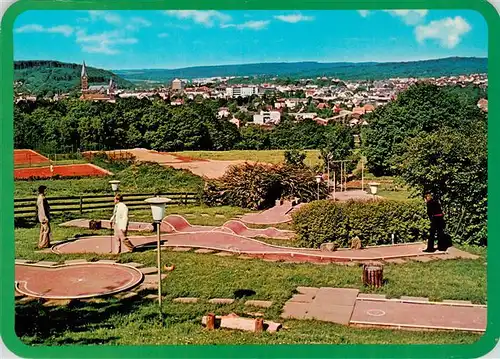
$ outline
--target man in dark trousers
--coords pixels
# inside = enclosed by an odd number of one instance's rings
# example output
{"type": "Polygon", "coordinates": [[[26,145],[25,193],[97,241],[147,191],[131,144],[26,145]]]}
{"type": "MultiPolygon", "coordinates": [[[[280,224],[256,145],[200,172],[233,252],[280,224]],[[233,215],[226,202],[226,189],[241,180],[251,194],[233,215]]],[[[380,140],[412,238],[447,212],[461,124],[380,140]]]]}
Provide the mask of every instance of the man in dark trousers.
{"type": "Polygon", "coordinates": [[[444,214],[442,210],[441,206],[438,200],[434,198],[432,194],[426,193],[424,197],[427,207],[427,213],[429,217],[430,221],[430,235],[428,241],[427,247],[424,252],[435,252],[434,243],[434,238],[437,237],[438,245],[438,251],[446,251],[450,245],[449,241],[444,232],[445,226],[444,214]]]}

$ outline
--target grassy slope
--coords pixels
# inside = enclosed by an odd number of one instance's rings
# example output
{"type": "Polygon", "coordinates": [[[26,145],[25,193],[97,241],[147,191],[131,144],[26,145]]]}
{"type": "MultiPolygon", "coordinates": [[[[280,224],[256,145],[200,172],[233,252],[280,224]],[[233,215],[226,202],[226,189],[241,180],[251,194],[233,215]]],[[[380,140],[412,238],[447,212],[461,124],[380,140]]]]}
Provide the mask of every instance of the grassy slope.
{"type": "MultiPolygon", "coordinates": [[[[413,262],[401,265],[386,265],[384,275],[388,282],[381,290],[372,290],[362,287],[360,281],[360,268],[331,265],[272,263],[259,260],[247,260],[189,253],[165,252],[162,258],[164,264],[175,263],[176,269],[163,281],[163,292],[167,294],[163,306],[166,323],[160,326],[157,321],[156,303],[143,300],[131,302],[119,302],[113,299],[107,299],[99,303],[76,304],[69,307],[45,308],[36,303],[17,306],[18,318],[17,330],[23,341],[32,344],[56,345],[69,344],[182,344],[319,343],[473,343],[479,336],[465,333],[415,332],[384,330],[365,330],[314,321],[283,320],[279,318],[281,308],[297,286],[326,286],[359,288],[364,292],[384,293],[393,297],[404,295],[428,297],[432,300],[453,299],[471,300],[477,303],[486,303],[486,284],[485,249],[474,249],[482,257],[477,260],[451,260],[426,263],[413,262]],[[207,303],[206,299],[217,297],[233,297],[233,292],[238,289],[251,289],[255,291],[254,299],[274,300],[275,304],[270,309],[257,309],[265,314],[265,318],[283,322],[287,329],[273,335],[221,330],[211,333],[204,331],[200,324],[201,317],[207,313],[227,314],[233,312],[242,315],[250,309],[244,307],[242,299],[230,305],[217,306],[207,303]],[[179,296],[201,297],[202,301],[196,304],[176,304],[170,300],[179,296]]],[[[16,257],[52,261],[80,258],[94,260],[113,257],[90,254],[58,256],[54,254],[34,253],[38,232],[38,227],[16,229],[16,257]]],[[[244,212],[230,207],[214,209],[195,207],[170,207],[168,213],[195,214],[195,218],[188,218],[192,223],[220,225],[228,218],[244,212]],[[227,218],[215,218],[214,214],[224,214],[227,218]]],[[[124,262],[132,261],[154,266],[157,258],[153,250],[123,255],[119,259],[124,262]]],[[[77,234],[88,234],[96,232],[74,228],[61,228],[54,226],[54,240],[61,240],[77,234]]],[[[134,220],[147,217],[149,211],[136,211],[134,220]]],[[[110,231],[99,231],[102,235],[110,231]]]]}
{"type": "MultiPolygon", "coordinates": [[[[38,61],[34,62],[26,61],[15,61],[14,80],[24,83],[18,90],[24,92],[28,92],[34,94],[43,94],[49,91],[54,93],[61,92],[67,92],[80,89],[80,84],[81,64],[74,64],[49,61],[38,61]]],[[[107,85],[112,77],[119,88],[132,88],[134,84],[109,71],[91,67],[87,67],[89,79],[89,85],[107,85]]]]}

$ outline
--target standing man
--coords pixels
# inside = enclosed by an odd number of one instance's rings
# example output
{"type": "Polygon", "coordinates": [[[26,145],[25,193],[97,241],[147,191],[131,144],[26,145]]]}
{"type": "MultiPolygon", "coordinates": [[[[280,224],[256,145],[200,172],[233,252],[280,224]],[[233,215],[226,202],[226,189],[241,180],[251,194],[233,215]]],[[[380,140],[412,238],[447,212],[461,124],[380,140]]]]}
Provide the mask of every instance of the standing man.
{"type": "Polygon", "coordinates": [[[122,252],[133,252],[134,247],[127,237],[128,223],[129,222],[128,215],[128,210],[127,206],[123,202],[123,198],[121,194],[115,194],[114,201],[115,205],[113,214],[110,220],[112,226],[114,226],[114,234],[112,244],[112,253],[117,254],[121,253],[122,244],[127,249],[122,252]]]}
{"type": "Polygon", "coordinates": [[[45,196],[45,191],[47,187],[43,185],[38,187],[37,210],[37,216],[40,223],[40,234],[38,244],[38,248],[42,249],[50,247],[51,228],[50,227],[50,208],[47,200],[45,196]]]}
{"type": "Polygon", "coordinates": [[[437,237],[438,245],[438,251],[446,251],[450,244],[444,232],[445,224],[444,215],[439,201],[434,198],[432,194],[426,193],[424,197],[427,207],[427,213],[429,217],[430,221],[430,235],[428,241],[427,247],[424,252],[435,252],[434,243],[434,238],[437,237]]]}

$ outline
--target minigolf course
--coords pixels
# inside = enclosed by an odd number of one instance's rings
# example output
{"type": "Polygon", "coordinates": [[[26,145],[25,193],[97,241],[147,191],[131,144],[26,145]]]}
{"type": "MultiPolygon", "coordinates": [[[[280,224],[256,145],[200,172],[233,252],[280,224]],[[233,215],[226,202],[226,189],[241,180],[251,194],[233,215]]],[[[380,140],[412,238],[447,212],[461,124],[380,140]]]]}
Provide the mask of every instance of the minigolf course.
{"type": "Polygon", "coordinates": [[[140,284],[144,278],[143,273],[136,268],[125,264],[92,262],[56,265],[39,263],[20,263],[16,261],[15,270],[15,283],[16,291],[24,295],[31,297],[49,299],[82,299],[109,295],[128,290],[140,284]]]}

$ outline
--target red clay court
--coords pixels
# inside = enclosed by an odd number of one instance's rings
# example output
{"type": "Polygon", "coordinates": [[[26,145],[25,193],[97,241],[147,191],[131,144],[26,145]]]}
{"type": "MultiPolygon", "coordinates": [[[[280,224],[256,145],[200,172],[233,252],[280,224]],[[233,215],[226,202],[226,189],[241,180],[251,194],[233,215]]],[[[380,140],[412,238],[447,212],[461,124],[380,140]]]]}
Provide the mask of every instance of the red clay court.
{"type": "Polygon", "coordinates": [[[48,158],[32,150],[28,149],[18,149],[14,151],[14,166],[23,165],[27,165],[43,163],[48,163],[50,162],[48,158]]]}
{"type": "Polygon", "coordinates": [[[40,178],[50,178],[54,176],[65,177],[89,177],[110,175],[112,173],[108,171],[92,164],[76,164],[70,165],[53,166],[53,174],[50,169],[50,166],[44,167],[36,167],[20,168],[14,169],[14,178],[17,180],[21,179],[40,178]]]}

